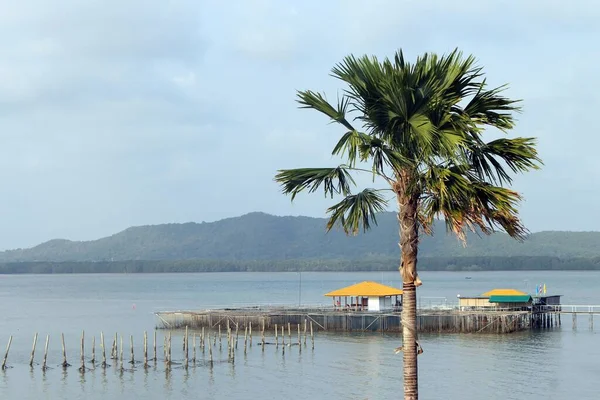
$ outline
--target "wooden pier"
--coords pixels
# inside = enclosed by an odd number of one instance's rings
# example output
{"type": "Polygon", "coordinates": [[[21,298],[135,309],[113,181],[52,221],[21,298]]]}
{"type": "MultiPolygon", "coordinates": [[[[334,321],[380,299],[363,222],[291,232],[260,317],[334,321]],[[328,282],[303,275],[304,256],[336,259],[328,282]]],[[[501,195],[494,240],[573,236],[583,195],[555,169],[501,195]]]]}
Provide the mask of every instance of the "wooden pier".
{"type": "MultiPolygon", "coordinates": [[[[194,329],[204,328],[214,330],[226,325],[230,324],[242,330],[250,326],[271,331],[277,326],[313,324],[315,330],[334,332],[401,332],[401,312],[378,312],[344,311],[328,309],[276,308],[259,309],[247,308],[215,309],[199,311],[168,311],[155,313],[158,319],[157,329],[175,329],[187,327],[194,329]]],[[[454,309],[447,310],[419,310],[417,318],[417,328],[418,332],[443,333],[509,333],[531,328],[533,322],[541,319],[528,311],[461,311],[454,309]]],[[[547,324],[544,318],[544,327],[550,327],[549,317],[547,324]]]]}

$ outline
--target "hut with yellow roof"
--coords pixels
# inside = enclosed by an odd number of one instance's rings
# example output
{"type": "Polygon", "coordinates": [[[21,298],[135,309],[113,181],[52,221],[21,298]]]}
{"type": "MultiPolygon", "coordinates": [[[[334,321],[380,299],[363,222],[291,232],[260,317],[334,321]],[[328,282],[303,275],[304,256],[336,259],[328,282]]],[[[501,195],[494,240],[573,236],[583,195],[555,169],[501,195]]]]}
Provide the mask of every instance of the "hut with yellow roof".
{"type": "Polygon", "coordinates": [[[333,301],[334,309],[338,310],[357,311],[368,311],[373,312],[397,310],[401,307],[402,290],[372,281],[365,281],[350,286],[335,290],[325,294],[328,297],[332,297],[333,301]]]}
{"type": "Polygon", "coordinates": [[[470,310],[480,308],[516,309],[525,309],[531,306],[533,300],[532,296],[524,292],[514,289],[507,289],[501,288],[499,289],[494,289],[484,293],[482,295],[473,297],[467,297],[459,296],[459,306],[461,310],[470,310]]]}

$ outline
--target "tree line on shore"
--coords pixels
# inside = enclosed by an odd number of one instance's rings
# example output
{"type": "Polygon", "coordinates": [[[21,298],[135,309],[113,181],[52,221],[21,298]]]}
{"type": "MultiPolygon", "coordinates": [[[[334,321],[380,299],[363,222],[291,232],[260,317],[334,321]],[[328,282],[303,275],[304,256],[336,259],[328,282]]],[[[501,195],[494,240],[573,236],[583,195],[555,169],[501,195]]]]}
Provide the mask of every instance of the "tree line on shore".
{"type": "MultiPolygon", "coordinates": [[[[148,260],[85,262],[26,262],[0,263],[0,274],[60,274],[83,273],[173,273],[196,272],[295,272],[299,271],[332,272],[375,271],[398,271],[398,259],[379,258],[381,259],[357,260],[336,259],[326,260],[313,259],[273,260],[252,260],[248,261],[232,260],[148,260]]],[[[529,270],[600,270],[600,257],[590,258],[568,258],[525,256],[515,257],[423,257],[420,262],[420,270],[425,271],[506,271],[529,270]]]]}

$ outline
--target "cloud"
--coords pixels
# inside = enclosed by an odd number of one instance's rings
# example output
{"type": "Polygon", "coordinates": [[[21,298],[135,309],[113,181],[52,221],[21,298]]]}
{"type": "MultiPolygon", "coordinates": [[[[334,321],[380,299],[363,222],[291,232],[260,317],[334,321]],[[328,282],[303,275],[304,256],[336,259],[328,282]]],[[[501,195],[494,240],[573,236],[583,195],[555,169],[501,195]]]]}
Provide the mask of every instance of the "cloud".
{"type": "Polygon", "coordinates": [[[457,46],[476,55],[488,74],[491,85],[510,83],[509,95],[524,99],[525,110],[515,133],[540,137],[540,151],[546,162],[545,170],[517,179],[516,186],[528,196],[522,212],[531,229],[593,229],[600,217],[592,201],[598,190],[583,183],[595,180],[598,140],[594,132],[598,79],[594,67],[600,55],[592,39],[599,36],[600,7],[595,2],[582,0],[564,7],[562,2],[484,2],[472,0],[445,2],[336,0],[328,2],[279,0],[233,1],[126,1],[29,0],[20,2],[0,1],[0,118],[2,122],[0,154],[0,248],[24,247],[55,237],[90,239],[110,234],[133,224],[211,220],[258,210],[280,214],[322,215],[330,203],[320,196],[303,196],[291,206],[272,179],[278,168],[338,164],[330,152],[341,132],[324,117],[308,110],[297,110],[296,89],[324,90],[331,99],[344,87],[327,74],[348,53],[390,56],[401,47],[411,59],[425,51],[447,52],[457,46]],[[576,206],[591,213],[555,213],[576,206]]]}

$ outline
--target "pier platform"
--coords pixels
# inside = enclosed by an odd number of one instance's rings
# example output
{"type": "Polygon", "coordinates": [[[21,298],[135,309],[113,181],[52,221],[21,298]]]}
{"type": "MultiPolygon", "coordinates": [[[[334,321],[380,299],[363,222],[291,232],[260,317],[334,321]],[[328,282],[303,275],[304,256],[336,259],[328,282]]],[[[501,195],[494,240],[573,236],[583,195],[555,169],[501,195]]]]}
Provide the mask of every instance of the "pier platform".
{"type": "MultiPolygon", "coordinates": [[[[401,332],[402,328],[400,311],[351,311],[328,308],[258,307],[241,307],[187,311],[166,311],[156,312],[158,329],[177,329],[187,327],[193,329],[217,329],[230,325],[242,330],[251,325],[253,329],[271,331],[277,326],[306,326],[310,324],[318,331],[341,332],[401,332]]],[[[418,332],[441,333],[509,333],[528,329],[555,326],[559,323],[558,319],[544,314],[544,323],[539,323],[541,316],[528,311],[516,310],[484,310],[462,311],[458,309],[419,309],[417,317],[417,328],[418,332]]]]}

